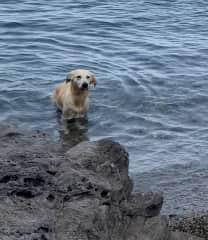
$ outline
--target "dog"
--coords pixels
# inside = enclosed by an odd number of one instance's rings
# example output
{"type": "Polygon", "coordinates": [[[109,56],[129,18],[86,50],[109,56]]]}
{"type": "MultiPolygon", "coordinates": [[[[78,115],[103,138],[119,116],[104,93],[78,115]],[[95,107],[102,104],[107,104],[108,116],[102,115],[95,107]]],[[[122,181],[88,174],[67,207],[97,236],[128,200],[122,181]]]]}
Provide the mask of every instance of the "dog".
{"type": "Polygon", "coordinates": [[[95,88],[97,83],[96,80],[95,75],[91,72],[87,70],[83,69],[78,69],[72,71],[67,74],[65,81],[56,86],[52,94],[53,101],[54,101],[59,110],[61,110],[62,114],[65,120],[66,119],[81,118],[85,116],[89,108],[89,90],[90,84],[93,84],[95,88]]]}

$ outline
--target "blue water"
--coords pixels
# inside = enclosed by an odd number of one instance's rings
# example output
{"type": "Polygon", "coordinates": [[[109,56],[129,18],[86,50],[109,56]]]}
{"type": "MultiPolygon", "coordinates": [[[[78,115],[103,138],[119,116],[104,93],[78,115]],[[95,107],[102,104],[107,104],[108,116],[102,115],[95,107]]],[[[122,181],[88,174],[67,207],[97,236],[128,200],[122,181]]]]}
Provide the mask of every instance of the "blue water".
{"type": "Polygon", "coordinates": [[[104,1],[36,0],[1,0],[0,5],[0,106],[1,112],[0,121],[15,123],[19,128],[36,129],[43,129],[62,141],[67,147],[86,139],[96,140],[105,137],[109,137],[125,145],[130,154],[130,173],[135,182],[135,190],[142,189],[160,190],[165,192],[166,206],[167,211],[202,209],[207,209],[208,189],[208,70],[208,4],[206,0],[191,1],[183,0],[158,0],[104,1]],[[62,123],[50,99],[50,94],[55,84],[63,80],[68,70],[77,68],[85,68],[94,72],[98,83],[97,88],[91,90],[90,110],[88,114],[88,121],[72,123],[67,126],[62,123]]]}

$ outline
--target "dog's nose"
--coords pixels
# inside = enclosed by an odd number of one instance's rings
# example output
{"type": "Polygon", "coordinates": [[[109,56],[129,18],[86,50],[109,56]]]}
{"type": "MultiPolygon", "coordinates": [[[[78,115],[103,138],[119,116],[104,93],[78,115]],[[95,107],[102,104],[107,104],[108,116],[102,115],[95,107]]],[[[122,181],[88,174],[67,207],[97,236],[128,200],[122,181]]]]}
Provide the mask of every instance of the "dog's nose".
{"type": "Polygon", "coordinates": [[[88,84],[87,83],[83,83],[82,86],[83,89],[87,89],[88,88],[88,84]]]}

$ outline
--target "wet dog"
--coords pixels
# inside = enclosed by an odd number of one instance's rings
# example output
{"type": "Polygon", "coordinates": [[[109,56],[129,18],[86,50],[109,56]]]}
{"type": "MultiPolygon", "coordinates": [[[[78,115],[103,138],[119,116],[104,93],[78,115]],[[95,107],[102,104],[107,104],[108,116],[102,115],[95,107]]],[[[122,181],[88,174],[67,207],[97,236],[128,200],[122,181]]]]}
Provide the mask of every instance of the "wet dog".
{"type": "Polygon", "coordinates": [[[79,118],[84,117],[88,110],[89,106],[89,88],[90,84],[94,84],[95,87],[96,85],[96,79],[93,73],[87,70],[82,69],[78,69],[72,71],[68,73],[66,78],[65,81],[56,86],[52,94],[53,99],[58,108],[61,110],[64,118],[67,119],[79,118]]]}

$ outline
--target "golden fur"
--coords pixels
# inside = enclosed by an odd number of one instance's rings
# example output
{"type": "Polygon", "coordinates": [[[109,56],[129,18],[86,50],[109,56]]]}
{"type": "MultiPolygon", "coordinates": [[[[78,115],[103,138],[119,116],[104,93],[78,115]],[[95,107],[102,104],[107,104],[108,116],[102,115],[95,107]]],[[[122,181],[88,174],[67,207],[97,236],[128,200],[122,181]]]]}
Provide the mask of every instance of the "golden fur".
{"type": "Polygon", "coordinates": [[[67,76],[66,80],[55,87],[52,94],[53,99],[58,108],[62,111],[64,118],[70,119],[73,118],[82,117],[88,111],[89,105],[88,99],[89,91],[89,85],[92,84],[96,85],[96,81],[95,77],[90,71],[82,69],[76,69],[78,70],[71,71],[67,76]]]}

